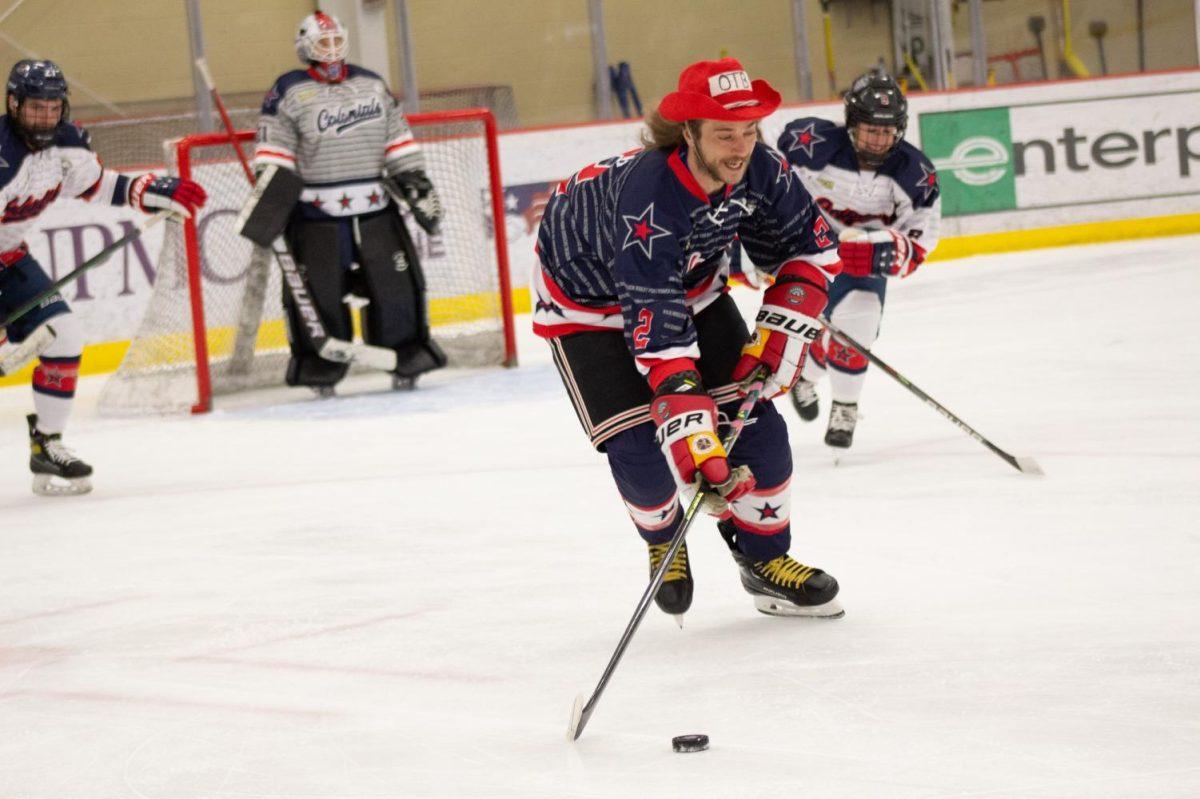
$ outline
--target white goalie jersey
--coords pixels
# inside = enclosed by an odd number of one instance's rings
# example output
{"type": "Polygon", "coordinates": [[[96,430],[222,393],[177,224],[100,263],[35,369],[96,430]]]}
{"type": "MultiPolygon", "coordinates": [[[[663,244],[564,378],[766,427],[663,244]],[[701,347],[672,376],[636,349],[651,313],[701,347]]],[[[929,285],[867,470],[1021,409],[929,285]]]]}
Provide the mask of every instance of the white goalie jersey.
{"type": "Polygon", "coordinates": [[[379,211],[388,201],[380,178],[425,167],[424,158],[396,99],[380,76],[356,65],[349,65],[346,79],[336,83],[321,81],[305,70],[295,70],[280,76],[264,99],[258,128],[255,155],[256,170],[272,164],[298,172],[306,185],[300,200],[319,214],[338,217],[379,211]]]}

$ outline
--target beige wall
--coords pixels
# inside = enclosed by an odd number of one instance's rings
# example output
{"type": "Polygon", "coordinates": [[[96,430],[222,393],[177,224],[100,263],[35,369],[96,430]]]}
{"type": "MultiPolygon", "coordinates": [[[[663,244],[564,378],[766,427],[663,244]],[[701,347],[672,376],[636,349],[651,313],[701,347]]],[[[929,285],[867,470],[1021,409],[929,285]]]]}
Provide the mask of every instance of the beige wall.
{"type": "MultiPolygon", "coordinates": [[[[512,86],[521,124],[526,126],[591,120],[594,114],[588,0],[408,0],[417,76],[423,91],[496,84],[512,86]]],[[[37,54],[60,61],[73,85],[73,103],[96,114],[97,96],[123,107],[146,101],[191,97],[192,85],[184,0],[24,0],[0,26],[0,33],[37,54]]],[[[629,61],[644,104],[651,105],[674,87],[679,71],[690,62],[727,53],[740,58],[754,77],[766,77],[790,102],[799,99],[793,55],[792,3],[788,0],[604,0],[609,62],[629,61]]],[[[277,74],[296,65],[291,43],[296,23],[316,6],[315,0],[200,0],[209,63],[225,95],[260,96],[277,74]]],[[[892,66],[890,3],[885,0],[834,0],[830,19],[838,89],[881,57],[892,66]]],[[[1075,49],[1089,70],[1100,72],[1096,43],[1088,33],[1088,22],[1104,18],[1109,30],[1105,45],[1110,72],[1131,71],[1137,67],[1134,3],[1123,0],[1074,0],[1071,5],[1075,49]]],[[[1193,0],[1147,1],[1146,63],[1150,70],[1197,65],[1193,0]]],[[[1026,22],[1033,13],[1047,17],[1049,48],[1062,0],[1001,0],[983,3],[990,54],[1033,46],[1026,22]]],[[[818,0],[805,0],[809,55],[816,99],[832,97],[826,70],[821,8],[818,0]]],[[[953,16],[958,50],[970,49],[967,3],[958,2],[953,16]]],[[[0,40],[5,67],[26,53],[0,40]]],[[[970,61],[960,59],[956,67],[968,78],[970,61]]],[[[400,74],[394,66],[389,76],[395,87],[400,74]]]]}
{"type": "MultiPolygon", "coordinates": [[[[31,52],[56,61],[63,67],[72,86],[72,103],[78,108],[105,114],[101,101],[118,105],[189,96],[193,91],[186,11],[183,0],[26,0],[0,26],[0,31],[11,41],[0,42],[5,74],[12,63],[31,52]]],[[[312,0],[200,0],[208,62],[223,92],[265,91],[275,76],[296,63],[292,45],[296,23],[315,6],[312,0]]]]}
{"type": "MultiPolygon", "coordinates": [[[[1104,21],[1108,27],[1103,42],[1109,74],[1138,71],[1136,4],[1127,0],[1075,0],[1068,5],[1072,47],[1091,75],[1101,75],[1098,41],[1088,33],[1092,21],[1104,21]]],[[[1029,18],[1037,14],[1046,20],[1046,29],[1043,35],[1051,79],[1058,77],[1061,69],[1058,54],[1062,37],[1063,3],[1059,0],[1006,0],[982,4],[989,55],[1036,47],[1036,39],[1027,26],[1029,18]]],[[[1193,0],[1154,0],[1144,3],[1145,66],[1147,70],[1157,70],[1196,67],[1198,62],[1193,0]]],[[[957,49],[961,52],[970,50],[969,18],[966,3],[959,3],[953,19],[957,49]]],[[[960,60],[956,66],[966,79],[970,77],[969,61],[960,60]]]]}

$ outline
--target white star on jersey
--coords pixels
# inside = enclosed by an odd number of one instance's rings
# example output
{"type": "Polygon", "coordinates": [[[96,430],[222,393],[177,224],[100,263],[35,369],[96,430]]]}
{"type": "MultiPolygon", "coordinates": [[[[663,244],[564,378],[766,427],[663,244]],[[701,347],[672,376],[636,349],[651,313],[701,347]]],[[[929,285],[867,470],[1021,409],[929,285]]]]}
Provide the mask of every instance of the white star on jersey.
{"type": "Polygon", "coordinates": [[[638,246],[647,258],[652,258],[652,244],[655,238],[671,235],[669,230],[656,225],[653,218],[654,206],[652,201],[639,216],[621,215],[628,227],[627,235],[622,247],[623,250],[633,246],[638,246]]]}
{"type": "Polygon", "coordinates": [[[799,150],[803,150],[807,158],[813,158],[813,149],[816,144],[826,141],[826,138],[815,132],[816,121],[815,120],[804,127],[792,132],[793,140],[788,148],[788,152],[799,150]]]}

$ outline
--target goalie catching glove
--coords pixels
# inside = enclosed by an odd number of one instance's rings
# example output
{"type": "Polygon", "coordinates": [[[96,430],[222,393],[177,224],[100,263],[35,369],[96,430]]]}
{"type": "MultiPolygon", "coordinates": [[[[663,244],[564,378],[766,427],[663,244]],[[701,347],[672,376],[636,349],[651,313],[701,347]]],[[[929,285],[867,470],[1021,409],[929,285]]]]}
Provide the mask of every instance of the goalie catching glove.
{"type": "Polygon", "coordinates": [[[651,370],[650,383],[655,392],[650,404],[650,414],[657,427],[656,439],[678,484],[682,486],[691,485],[698,489],[711,489],[703,503],[704,510],[719,516],[728,510],[728,504],[755,488],[755,479],[746,465],[731,469],[725,449],[716,433],[717,407],[704,389],[694,363],[684,358],[660,365],[651,370]]]}
{"type": "Polygon", "coordinates": [[[128,193],[128,201],[130,205],[150,214],[160,210],[167,210],[183,218],[191,218],[205,204],[207,197],[205,190],[197,183],[189,179],[155,175],[149,172],[130,181],[128,193]]]}
{"type": "Polygon", "coordinates": [[[924,250],[904,234],[894,229],[871,230],[848,228],[839,235],[839,256],[842,260],[844,274],[859,276],[905,277],[913,272],[924,258],[924,250]]]}
{"type": "Polygon", "coordinates": [[[440,199],[432,183],[423,170],[409,170],[386,177],[388,188],[408,205],[416,221],[427,234],[433,235],[438,232],[443,211],[440,199]]]}
{"type": "Polygon", "coordinates": [[[820,334],[822,327],[817,319],[827,303],[826,277],[816,266],[803,261],[791,261],[781,267],[772,286],[765,291],[762,305],[756,317],[756,328],[745,346],[732,374],[733,380],[742,383],[742,393],[746,394],[747,384],[760,366],[765,367],[768,373],[761,396],[767,400],[788,392],[800,375],[808,345],[820,334]]]}

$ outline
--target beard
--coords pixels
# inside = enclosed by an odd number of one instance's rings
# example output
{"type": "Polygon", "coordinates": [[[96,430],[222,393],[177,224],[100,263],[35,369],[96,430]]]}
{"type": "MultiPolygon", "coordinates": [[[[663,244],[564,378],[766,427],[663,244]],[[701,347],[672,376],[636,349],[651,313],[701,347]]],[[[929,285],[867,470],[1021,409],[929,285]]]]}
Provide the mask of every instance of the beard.
{"type": "Polygon", "coordinates": [[[693,149],[700,169],[710,178],[714,181],[724,183],[737,183],[744,175],[748,165],[749,158],[742,159],[742,167],[737,171],[735,180],[727,180],[721,173],[722,164],[719,159],[708,159],[697,141],[693,149]]]}

